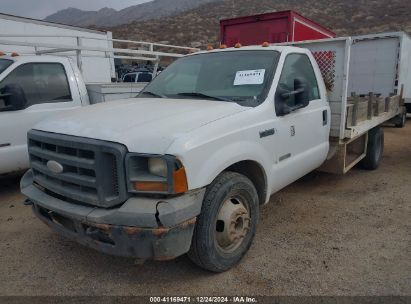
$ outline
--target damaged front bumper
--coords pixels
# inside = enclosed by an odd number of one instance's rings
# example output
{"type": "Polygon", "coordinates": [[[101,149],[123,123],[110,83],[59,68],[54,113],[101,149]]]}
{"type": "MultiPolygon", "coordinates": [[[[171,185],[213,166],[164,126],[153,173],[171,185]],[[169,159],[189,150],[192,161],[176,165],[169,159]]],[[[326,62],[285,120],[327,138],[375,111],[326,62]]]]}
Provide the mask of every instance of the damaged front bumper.
{"type": "Polygon", "coordinates": [[[181,196],[167,199],[159,199],[143,197],[133,197],[117,208],[107,209],[76,204],[64,201],[41,190],[33,184],[33,178],[30,170],[23,177],[21,184],[21,191],[33,204],[33,210],[36,216],[57,233],[76,241],[79,243],[105,253],[120,256],[132,257],[145,260],[151,259],[158,260],[169,260],[184,254],[189,250],[196,220],[200,212],[205,189],[201,189],[189,192],[181,196]]]}

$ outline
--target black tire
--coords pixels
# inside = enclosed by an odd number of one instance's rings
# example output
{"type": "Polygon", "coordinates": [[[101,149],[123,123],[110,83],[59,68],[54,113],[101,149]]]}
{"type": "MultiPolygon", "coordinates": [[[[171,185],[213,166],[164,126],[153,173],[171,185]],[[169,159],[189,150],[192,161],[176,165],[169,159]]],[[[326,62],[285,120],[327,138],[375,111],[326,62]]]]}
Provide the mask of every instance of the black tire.
{"type": "Polygon", "coordinates": [[[382,127],[376,127],[368,132],[368,140],[367,153],[365,158],[359,163],[362,168],[368,170],[374,170],[378,168],[383,154],[384,146],[384,131],[382,127]]]}
{"type": "Polygon", "coordinates": [[[223,272],[231,268],[239,262],[249,249],[252,243],[256,230],[259,214],[259,201],[257,192],[252,182],[246,177],[240,174],[233,172],[222,172],[208,187],[203,201],[202,210],[195,227],[194,233],[190,250],[188,254],[189,258],[196,264],[202,268],[214,272],[223,272]],[[247,223],[248,231],[241,239],[240,243],[230,251],[226,252],[220,245],[217,236],[219,228],[218,217],[220,216],[220,211],[232,197],[238,197],[244,201],[241,206],[246,203],[249,212],[247,223]]]}
{"type": "Polygon", "coordinates": [[[394,123],[395,127],[398,128],[404,128],[406,123],[406,117],[407,115],[405,111],[404,112],[403,114],[396,117],[395,116],[394,123]]]}

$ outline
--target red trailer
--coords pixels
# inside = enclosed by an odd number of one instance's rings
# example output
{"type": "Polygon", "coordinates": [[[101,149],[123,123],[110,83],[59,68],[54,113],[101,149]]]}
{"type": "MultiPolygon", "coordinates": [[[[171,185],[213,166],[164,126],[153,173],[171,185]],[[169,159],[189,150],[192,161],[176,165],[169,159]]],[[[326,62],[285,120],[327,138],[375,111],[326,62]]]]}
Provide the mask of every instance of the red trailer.
{"type": "Polygon", "coordinates": [[[328,29],[308,19],[293,11],[283,11],[250,16],[222,20],[220,21],[221,35],[221,43],[226,45],[231,48],[237,43],[244,45],[256,45],[265,42],[273,43],[290,42],[319,39],[332,38],[336,37],[336,34],[328,29]]]}

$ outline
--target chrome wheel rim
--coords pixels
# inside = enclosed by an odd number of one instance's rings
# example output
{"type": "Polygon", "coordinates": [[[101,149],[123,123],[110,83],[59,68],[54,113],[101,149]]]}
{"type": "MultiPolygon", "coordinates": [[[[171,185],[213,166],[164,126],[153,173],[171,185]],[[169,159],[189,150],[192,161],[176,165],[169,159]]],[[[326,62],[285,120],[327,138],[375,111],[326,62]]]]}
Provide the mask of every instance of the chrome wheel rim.
{"type": "Polygon", "coordinates": [[[242,198],[237,196],[233,196],[225,200],[221,206],[218,213],[215,228],[215,238],[217,245],[220,249],[222,251],[226,253],[230,253],[234,251],[242,244],[250,229],[250,214],[248,206],[242,198]]]}

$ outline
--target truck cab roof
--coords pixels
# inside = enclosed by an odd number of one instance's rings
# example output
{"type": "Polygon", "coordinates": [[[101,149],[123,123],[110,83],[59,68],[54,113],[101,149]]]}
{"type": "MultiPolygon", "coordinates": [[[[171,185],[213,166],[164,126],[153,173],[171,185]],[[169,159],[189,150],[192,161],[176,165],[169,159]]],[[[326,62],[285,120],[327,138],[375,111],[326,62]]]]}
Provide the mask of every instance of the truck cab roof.
{"type": "Polygon", "coordinates": [[[307,52],[306,49],[298,47],[290,46],[281,46],[273,45],[265,46],[259,45],[256,45],[252,46],[242,46],[238,48],[233,47],[227,48],[219,48],[208,51],[202,51],[190,54],[191,55],[202,54],[220,52],[244,51],[268,51],[266,50],[276,51],[281,53],[285,51],[290,52],[294,51],[299,53],[303,53],[307,52]]]}

